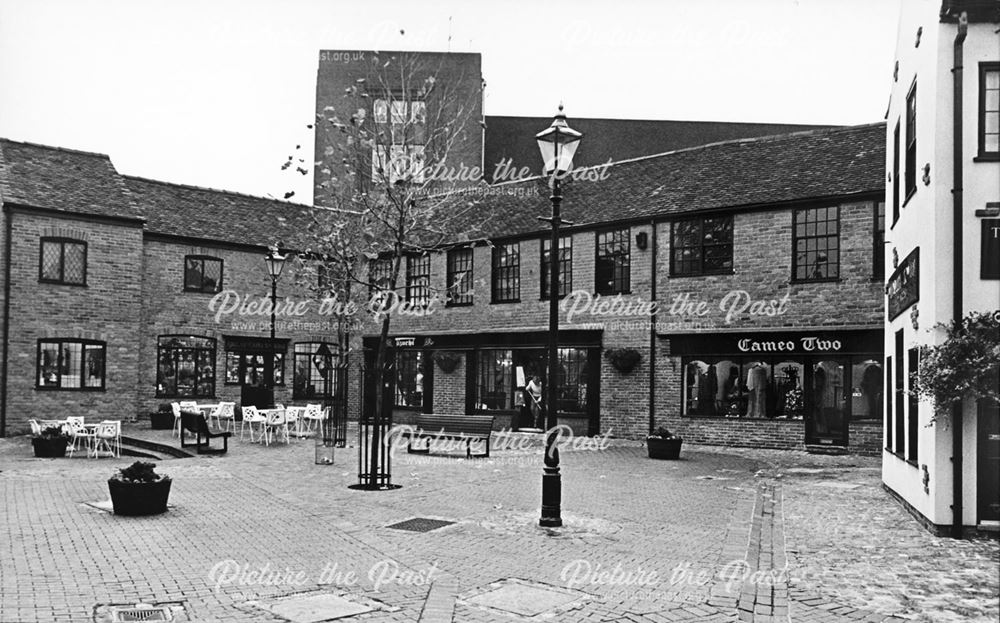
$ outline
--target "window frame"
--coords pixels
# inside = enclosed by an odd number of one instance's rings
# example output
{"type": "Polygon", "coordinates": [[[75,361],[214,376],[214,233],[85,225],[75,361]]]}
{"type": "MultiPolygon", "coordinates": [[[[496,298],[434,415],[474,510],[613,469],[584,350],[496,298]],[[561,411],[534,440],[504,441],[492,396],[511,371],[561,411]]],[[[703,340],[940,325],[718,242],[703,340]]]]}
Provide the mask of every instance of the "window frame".
{"type": "MultiPolygon", "coordinates": [[[[394,266],[394,256],[383,256],[369,261],[367,266],[369,298],[373,297],[377,293],[388,292],[394,266]],[[377,285],[379,278],[383,281],[384,285],[377,285]]],[[[396,288],[392,288],[393,293],[396,288]]]]}
{"type": "MultiPolygon", "coordinates": [[[[246,356],[263,356],[267,353],[239,350],[225,349],[224,356],[223,377],[225,386],[240,386],[244,385],[242,373],[247,368],[246,356]],[[238,357],[237,369],[238,381],[229,381],[229,373],[230,369],[229,364],[231,354],[238,357]]],[[[280,370],[280,381],[276,380],[272,378],[272,386],[277,387],[284,387],[286,384],[286,370],[285,372],[286,358],[285,353],[276,350],[273,354],[275,360],[272,364],[272,377],[280,370]]]]}
{"type": "Polygon", "coordinates": [[[474,304],[474,287],[473,282],[474,278],[475,250],[473,246],[463,246],[449,249],[446,254],[446,306],[453,307],[470,306],[474,304]],[[461,271],[462,277],[457,281],[455,277],[461,271]],[[463,290],[460,286],[467,283],[467,289],[463,290]]]}
{"type": "MultiPolygon", "coordinates": [[[[998,84],[1000,81],[1000,62],[979,62],[978,109],[978,127],[977,131],[978,143],[978,155],[974,160],[981,161],[1000,161],[1000,137],[998,137],[998,148],[994,151],[987,151],[985,143],[986,134],[986,95],[987,91],[986,84],[986,74],[992,72],[997,73],[998,84]]],[[[990,111],[998,115],[998,124],[1000,124],[1000,112],[990,111]]]]}
{"type": "Polygon", "coordinates": [[[87,282],[89,250],[87,241],[68,237],[50,236],[42,236],[39,243],[39,268],[38,277],[39,283],[44,283],[60,285],[67,285],[81,287],[87,287],[87,282]],[[72,244],[82,246],[83,250],[82,271],[82,280],[78,282],[66,280],[65,267],[66,244],[72,244]],[[60,277],[56,279],[44,277],[44,268],[45,246],[47,244],[59,244],[60,252],[60,262],[59,269],[60,277]]]}
{"type": "Polygon", "coordinates": [[[491,304],[520,303],[520,241],[514,241],[505,243],[495,243],[491,251],[491,304]],[[501,250],[508,247],[513,248],[514,253],[508,253],[509,256],[514,258],[514,262],[507,266],[500,266],[499,260],[502,254],[501,250]],[[505,271],[503,278],[509,287],[501,289],[499,271],[505,271]],[[509,296],[499,296],[502,294],[509,294],[509,296]]]}
{"type": "MultiPolygon", "coordinates": [[[[841,212],[839,204],[798,208],[793,211],[792,236],[792,283],[807,283],[836,282],[841,280],[840,268],[842,251],[841,238],[841,212]],[[829,268],[827,276],[818,278],[807,277],[799,278],[798,274],[799,264],[797,244],[800,239],[822,239],[831,237],[836,239],[837,249],[836,276],[829,276],[829,268]],[[821,236],[816,234],[799,236],[797,231],[801,215],[814,211],[835,209],[836,232],[832,234],[828,233],[821,236]]],[[[808,264],[808,250],[806,250],[806,264],[808,264]]],[[[828,258],[826,263],[828,267],[832,264],[828,258]]],[[[830,249],[827,247],[828,254],[830,249]]]]}
{"type": "Polygon", "coordinates": [[[431,300],[431,257],[430,253],[417,254],[407,254],[406,261],[405,298],[410,305],[422,307],[427,307],[431,300]],[[416,273],[415,268],[425,268],[426,272],[416,273]]]}
{"type": "Polygon", "coordinates": [[[899,177],[900,173],[900,150],[899,146],[900,140],[900,120],[897,119],[893,134],[893,143],[892,184],[892,226],[893,228],[900,218],[901,196],[900,192],[901,186],[899,177]]]}
{"type": "Polygon", "coordinates": [[[209,294],[216,294],[222,291],[224,275],[224,260],[218,257],[200,254],[189,254],[184,256],[183,265],[184,292],[202,293],[209,294]],[[200,288],[190,286],[188,282],[188,264],[189,260],[197,260],[201,262],[201,280],[204,285],[206,261],[214,261],[219,263],[219,278],[215,290],[206,290],[203,284],[200,288]]]}
{"type": "Polygon", "coordinates": [[[631,294],[631,227],[613,227],[597,230],[594,236],[595,244],[594,288],[595,294],[606,295],[631,294]],[[611,280],[611,286],[602,286],[600,279],[601,275],[600,262],[607,261],[608,256],[614,258],[616,254],[604,255],[601,247],[608,248],[610,243],[606,240],[602,243],[602,236],[613,235],[623,232],[626,249],[623,255],[625,259],[622,270],[621,281],[617,289],[615,285],[615,265],[612,265],[611,280]]]}
{"type": "Polygon", "coordinates": [[[670,277],[694,277],[710,275],[732,275],[735,271],[734,245],[735,233],[735,217],[731,215],[700,216],[680,219],[671,221],[670,239],[671,243],[670,264],[670,277]],[[728,243],[714,243],[706,245],[704,238],[706,221],[724,219],[729,220],[729,227],[730,239],[728,243]],[[705,248],[716,248],[729,246],[729,268],[705,270],[705,248]],[[689,272],[679,272],[676,261],[676,251],[680,248],[686,248],[699,249],[699,266],[696,270],[689,272]],[[699,244],[695,246],[677,244],[677,226],[683,223],[698,223],[699,244]]]}
{"type": "Polygon", "coordinates": [[[872,280],[881,282],[885,280],[885,201],[876,199],[873,203],[873,265],[872,280]],[[879,209],[881,205],[881,216],[879,209]]]}
{"type": "Polygon", "coordinates": [[[36,343],[36,356],[35,389],[43,391],[75,391],[98,392],[106,391],[107,379],[107,341],[76,338],[39,338],[36,343]],[[62,368],[63,348],[64,344],[80,344],[80,387],[63,386],[63,375],[62,368]],[[56,364],[57,372],[57,385],[41,385],[41,381],[42,343],[59,345],[56,364]],[[86,386],[86,376],[85,355],[87,346],[100,346],[102,350],[100,379],[102,384],[98,386],[86,386]]]}
{"type": "Polygon", "coordinates": [[[915,78],[905,98],[905,139],[904,152],[905,156],[904,169],[904,195],[903,206],[905,206],[916,192],[917,166],[916,150],[917,142],[916,122],[917,112],[917,84],[915,78]]]}
{"type": "Polygon", "coordinates": [[[303,341],[292,343],[293,384],[293,400],[311,400],[315,399],[326,400],[332,399],[337,395],[338,389],[337,385],[338,375],[334,373],[337,365],[333,361],[338,358],[337,352],[338,346],[334,343],[322,341],[303,341]],[[324,343],[330,352],[329,358],[329,367],[327,372],[330,378],[330,393],[325,393],[321,391],[310,393],[300,388],[297,381],[300,359],[304,359],[307,363],[308,372],[305,387],[309,387],[311,381],[314,381],[313,370],[315,363],[316,352],[324,343]],[[299,350],[299,346],[308,347],[308,350],[299,350]]]}
{"type": "MultiPolygon", "coordinates": [[[[217,390],[217,382],[218,378],[216,373],[217,363],[218,344],[216,338],[197,335],[183,334],[166,334],[157,336],[156,357],[155,398],[215,398],[217,390]],[[192,346],[170,347],[170,350],[191,350],[196,352],[201,351],[210,351],[212,355],[212,390],[209,394],[201,395],[196,392],[190,395],[178,393],[167,393],[160,390],[160,382],[161,375],[160,371],[161,359],[161,341],[169,338],[194,338],[207,341],[212,347],[196,347],[192,346]]],[[[195,387],[199,386],[197,369],[196,365],[195,387]]],[[[197,353],[194,359],[197,363],[197,353]]],[[[176,357],[174,363],[176,371],[176,357]]]]}
{"type": "MultiPolygon", "coordinates": [[[[560,290],[558,298],[563,299],[572,289],[572,279],[573,275],[572,266],[573,253],[572,242],[572,235],[561,235],[559,242],[559,279],[560,290]]],[[[545,237],[540,240],[540,277],[539,282],[540,300],[550,300],[549,291],[550,283],[549,274],[550,260],[546,257],[549,252],[546,247],[551,243],[550,237],[545,237]]]]}

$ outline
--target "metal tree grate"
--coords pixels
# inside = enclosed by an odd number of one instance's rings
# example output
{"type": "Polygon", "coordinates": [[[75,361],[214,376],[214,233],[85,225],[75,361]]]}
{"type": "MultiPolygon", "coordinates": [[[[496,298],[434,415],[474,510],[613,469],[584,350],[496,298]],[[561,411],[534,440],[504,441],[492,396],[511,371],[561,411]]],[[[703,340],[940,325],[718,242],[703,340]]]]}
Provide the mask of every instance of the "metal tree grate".
{"type": "Polygon", "coordinates": [[[416,532],[428,532],[445,526],[454,524],[456,522],[426,518],[414,518],[408,520],[387,526],[388,528],[416,532]]]}
{"type": "Polygon", "coordinates": [[[123,608],[114,610],[114,619],[115,623],[123,622],[152,621],[169,621],[167,614],[167,609],[162,607],[147,607],[145,608],[123,608]]]}

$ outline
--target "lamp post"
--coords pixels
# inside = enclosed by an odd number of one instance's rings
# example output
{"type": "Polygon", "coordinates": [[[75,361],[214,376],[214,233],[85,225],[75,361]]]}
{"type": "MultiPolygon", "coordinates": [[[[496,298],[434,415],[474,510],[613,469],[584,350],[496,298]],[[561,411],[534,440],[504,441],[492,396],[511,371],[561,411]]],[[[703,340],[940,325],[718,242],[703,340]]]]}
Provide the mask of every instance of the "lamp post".
{"type": "Polygon", "coordinates": [[[557,527],[562,525],[561,512],[561,480],[558,449],[555,443],[557,436],[558,387],[558,331],[560,235],[560,227],[563,222],[560,215],[561,193],[561,178],[571,169],[573,157],[582,137],[581,133],[569,128],[561,103],[559,109],[550,127],[535,136],[542,156],[544,171],[550,178],[552,208],[550,217],[539,217],[551,224],[549,252],[549,313],[547,397],[545,406],[546,424],[546,443],[544,459],[540,526],[557,527]]]}
{"type": "Polygon", "coordinates": [[[267,400],[269,408],[274,406],[273,394],[274,380],[274,348],[276,317],[276,286],[282,272],[286,257],[278,253],[277,247],[271,247],[265,259],[266,268],[271,278],[270,348],[264,365],[265,381],[265,388],[267,392],[267,400]]]}

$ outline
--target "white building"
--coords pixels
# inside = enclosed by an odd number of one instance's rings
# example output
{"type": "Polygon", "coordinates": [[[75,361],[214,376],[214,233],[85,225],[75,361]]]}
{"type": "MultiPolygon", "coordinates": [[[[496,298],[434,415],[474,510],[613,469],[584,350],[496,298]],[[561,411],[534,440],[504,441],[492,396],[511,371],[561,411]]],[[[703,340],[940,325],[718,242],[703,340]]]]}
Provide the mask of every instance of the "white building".
{"type": "Polygon", "coordinates": [[[912,395],[911,373],[919,366],[918,346],[942,342],[944,331],[934,326],[975,311],[1000,311],[1000,86],[1000,0],[908,0],[902,3],[890,104],[887,115],[886,255],[887,291],[885,393],[886,407],[883,482],[934,533],[955,535],[1000,528],[1000,416],[995,408],[966,399],[960,414],[952,413],[932,424],[933,405],[912,395]]]}

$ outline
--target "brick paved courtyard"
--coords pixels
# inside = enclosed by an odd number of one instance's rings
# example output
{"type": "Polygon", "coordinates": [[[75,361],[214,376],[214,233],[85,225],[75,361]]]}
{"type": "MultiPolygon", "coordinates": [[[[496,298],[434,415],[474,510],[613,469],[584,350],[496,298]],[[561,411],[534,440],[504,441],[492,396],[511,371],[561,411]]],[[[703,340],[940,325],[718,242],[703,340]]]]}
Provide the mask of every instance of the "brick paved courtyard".
{"type": "MultiPolygon", "coordinates": [[[[881,490],[876,459],[685,446],[682,462],[652,461],[638,442],[612,441],[608,449],[566,451],[563,455],[563,530],[536,527],[540,492],[540,447],[498,450],[487,460],[400,454],[393,464],[398,491],[371,493],[347,489],[357,479],[354,449],[338,450],[334,466],[314,466],[312,440],[263,447],[233,439],[227,456],[161,460],[158,469],[174,478],[170,512],[150,519],[118,517],[90,504],[107,500],[106,477],[132,459],[33,459],[27,438],[0,439],[0,487],[4,506],[0,574],[0,622],[110,620],[108,606],[141,603],[172,605],[175,621],[285,621],[292,603],[281,598],[335,595],[359,612],[340,621],[929,621],[996,621],[1000,551],[996,542],[953,541],[930,536],[881,490]],[[454,522],[426,533],[386,527],[416,517],[454,522]]],[[[174,444],[168,434],[139,427],[125,433],[174,444]]]]}

